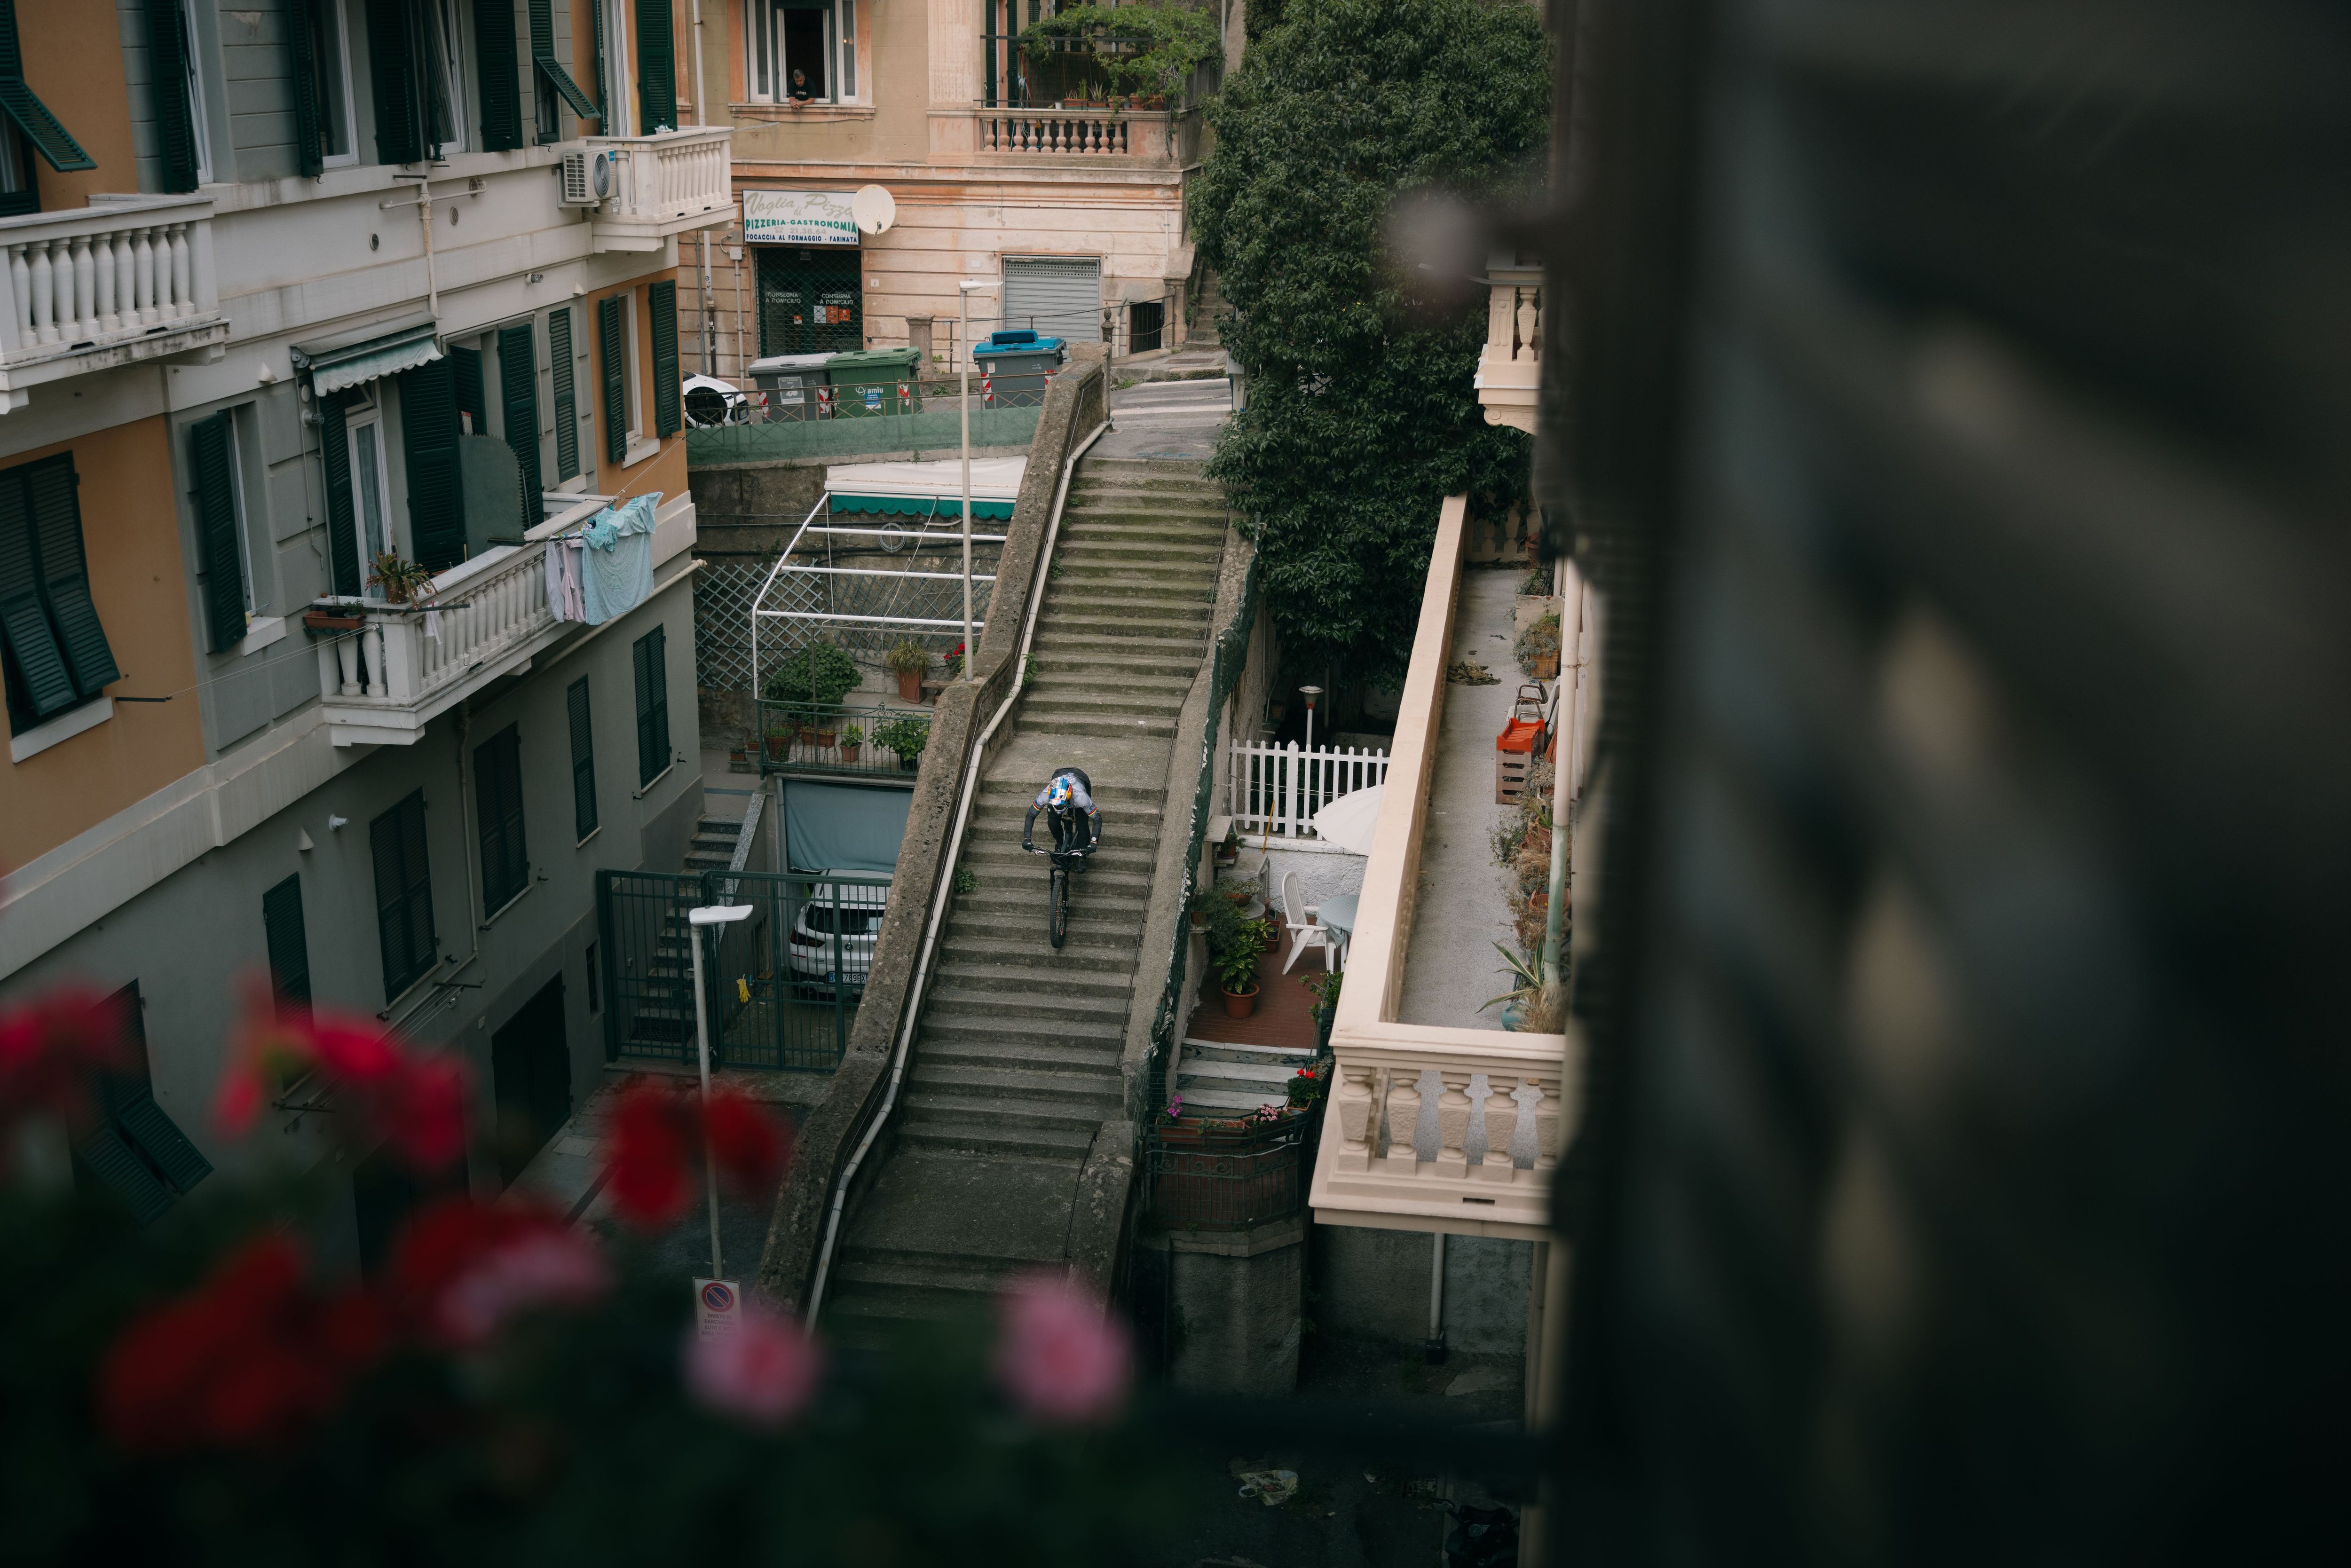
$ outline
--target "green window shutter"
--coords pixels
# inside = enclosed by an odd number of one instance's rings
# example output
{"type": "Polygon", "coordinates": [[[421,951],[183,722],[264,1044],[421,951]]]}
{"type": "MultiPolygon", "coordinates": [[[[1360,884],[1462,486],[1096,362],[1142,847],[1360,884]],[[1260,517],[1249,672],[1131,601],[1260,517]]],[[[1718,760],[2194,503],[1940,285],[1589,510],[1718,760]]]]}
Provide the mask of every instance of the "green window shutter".
{"type": "Polygon", "coordinates": [[[68,667],[81,697],[95,698],[106,685],[121,678],[91,598],[78,499],[78,476],[69,454],[60,454],[25,466],[26,483],[40,550],[43,592],[68,667]]]}
{"type": "Polygon", "coordinates": [[[636,0],[636,21],[641,120],[636,131],[642,135],[678,126],[675,81],[676,75],[671,0],[636,0]]]}
{"type": "Polygon", "coordinates": [[[146,0],[145,9],[150,53],[150,79],[164,191],[182,193],[196,191],[200,175],[192,107],[186,87],[190,53],[180,0],[146,0]]]}
{"type": "Polygon", "coordinates": [[[522,789],[518,749],[518,727],[511,725],[475,749],[474,760],[486,919],[522,893],[528,883],[529,873],[524,831],[522,789]]]}
{"type": "Polygon", "coordinates": [[[61,172],[93,170],[96,164],[25,82],[14,0],[0,0],[0,115],[19,129],[54,170],[61,172]]]}
{"type": "Polygon", "coordinates": [[[323,172],[322,118],[317,90],[319,79],[319,41],[313,35],[309,0],[287,0],[285,12],[291,77],[298,172],[305,177],[319,177],[323,172]]]}
{"type": "Polygon", "coordinates": [[[390,164],[419,162],[424,155],[420,113],[419,70],[423,52],[415,47],[411,15],[413,0],[367,0],[366,15],[375,120],[375,137],[379,162],[390,164]]]}
{"type": "Polygon", "coordinates": [[[464,559],[465,538],[456,443],[458,432],[455,366],[446,356],[402,374],[399,379],[408,502],[414,559],[436,572],[464,559]]]}
{"type": "Polygon", "coordinates": [[[627,447],[627,417],[624,378],[625,365],[624,299],[616,295],[598,302],[599,347],[601,359],[601,385],[606,460],[617,465],[625,460],[627,447]]]}
{"type": "Polygon", "coordinates": [[[677,285],[674,279],[664,279],[649,286],[647,301],[651,320],[655,434],[661,436],[674,434],[682,428],[681,380],[678,332],[677,285]]]}
{"type": "Polygon", "coordinates": [[[572,335],[572,315],[569,307],[559,307],[549,312],[549,319],[554,435],[559,483],[578,476],[580,470],[572,335]]]}
{"type": "Polygon", "coordinates": [[[611,128],[606,107],[609,101],[607,55],[605,33],[606,20],[603,0],[590,0],[593,49],[593,67],[597,88],[596,99],[600,132],[609,133],[611,128]]]}
{"type": "Polygon", "coordinates": [[[475,8],[475,47],[482,112],[482,151],[517,150],[524,145],[517,34],[511,0],[477,0],[475,8]]]}
{"type": "MultiPolygon", "coordinates": [[[[600,112],[598,104],[590,99],[556,56],[552,21],[552,0],[529,0],[530,44],[536,80],[541,84],[540,90],[550,90],[569,105],[575,114],[583,119],[598,119],[600,112]]],[[[601,22],[599,27],[599,53],[601,57],[601,22]]]]}
{"type": "Polygon", "coordinates": [[[436,945],[426,852],[424,795],[418,789],[371,822],[371,836],[386,1002],[399,996],[434,965],[436,945]]]}
{"type": "Polygon", "coordinates": [[[24,467],[0,472],[0,632],[6,643],[10,680],[9,705],[24,719],[36,722],[74,705],[79,695],[48,615],[42,590],[41,559],[30,493],[24,467]]]}
{"type": "Polygon", "coordinates": [[[214,1168],[153,1099],[141,1000],[136,980],[113,996],[125,1029],[121,1044],[128,1061],[125,1070],[102,1075],[101,1094],[111,1128],[123,1145],[173,1192],[185,1196],[214,1168]]]}
{"type": "Polygon", "coordinates": [[[214,653],[227,652],[244,638],[246,629],[245,579],[237,520],[229,414],[225,413],[194,423],[190,430],[199,556],[204,577],[204,601],[208,646],[214,653]]]}
{"type": "Polygon", "coordinates": [[[582,841],[598,827],[598,810],[595,787],[594,762],[589,677],[583,676],[568,686],[566,698],[575,808],[575,839],[582,841]]]}
{"type": "Polygon", "coordinates": [[[497,336],[501,402],[506,440],[517,456],[526,528],[536,526],[542,517],[539,427],[536,396],[535,338],[531,324],[526,322],[502,329],[497,336]]]}
{"type": "Polygon", "coordinates": [[[322,400],[319,427],[326,496],[326,517],[332,591],[337,595],[356,596],[362,592],[365,564],[360,559],[353,483],[343,394],[333,394],[322,400]]]}
{"type": "Polygon", "coordinates": [[[664,628],[656,626],[632,646],[632,664],[635,681],[641,787],[649,784],[669,764],[664,628]]]}
{"type": "Polygon", "coordinates": [[[470,432],[475,434],[487,434],[486,404],[483,356],[478,349],[452,347],[446,350],[453,371],[456,411],[461,417],[460,433],[467,429],[461,416],[471,416],[470,432]]]}
{"type": "Polygon", "coordinates": [[[296,873],[266,891],[263,900],[263,920],[271,981],[282,1013],[307,1019],[311,1010],[311,989],[299,873],[296,873]]]}
{"type": "Polygon", "coordinates": [[[93,1178],[121,1200],[138,1225],[146,1226],[169,1209],[175,1200],[172,1191],[125,1142],[111,1123],[99,1126],[74,1149],[75,1157],[93,1178]]]}

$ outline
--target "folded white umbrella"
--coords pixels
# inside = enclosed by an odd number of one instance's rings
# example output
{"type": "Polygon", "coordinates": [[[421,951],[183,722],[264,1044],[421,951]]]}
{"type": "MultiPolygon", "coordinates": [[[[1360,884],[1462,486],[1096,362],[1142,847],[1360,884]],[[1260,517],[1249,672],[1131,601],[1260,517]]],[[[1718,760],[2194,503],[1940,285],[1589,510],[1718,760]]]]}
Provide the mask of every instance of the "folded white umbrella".
{"type": "Polygon", "coordinates": [[[1381,808],[1383,786],[1374,786],[1336,798],[1313,816],[1311,822],[1319,839],[1353,852],[1369,855],[1381,808]]]}

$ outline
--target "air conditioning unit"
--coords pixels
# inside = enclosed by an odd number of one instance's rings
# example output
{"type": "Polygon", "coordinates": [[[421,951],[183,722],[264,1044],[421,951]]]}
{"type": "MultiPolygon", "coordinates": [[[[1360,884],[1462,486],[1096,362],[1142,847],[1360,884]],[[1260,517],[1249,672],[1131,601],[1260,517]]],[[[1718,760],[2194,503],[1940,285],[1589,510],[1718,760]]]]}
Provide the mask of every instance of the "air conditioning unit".
{"type": "Polygon", "coordinates": [[[590,207],[599,206],[614,193],[617,156],[607,149],[590,149],[564,152],[560,164],[560,205],[590,207]]]}

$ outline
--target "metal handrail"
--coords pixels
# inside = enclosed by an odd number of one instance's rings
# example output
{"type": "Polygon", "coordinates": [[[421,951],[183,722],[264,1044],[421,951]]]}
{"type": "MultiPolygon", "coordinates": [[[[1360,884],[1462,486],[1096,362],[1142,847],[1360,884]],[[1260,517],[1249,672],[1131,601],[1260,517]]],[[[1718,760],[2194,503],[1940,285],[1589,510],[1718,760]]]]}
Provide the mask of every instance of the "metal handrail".
{"type": "Polygon", "coordinates": [[[954,871],[987,755],[987,744],[1019,699],[1025,684],[1029,650],[1071,481],[1077,463],[1111,425],[1107,417],[1070,455],[1060,476],[1045,534],[1034,568],[1032,585],[1009,689],[987,727],[973,743],[959,793],[956,816],[932,901],[924,940],[901,1016],[887,1088],[857,1147],[836,1181],[805,1316],[805,1331],[812,1336],[821,1306],[847,1197],[855,1175],[896,1103],[938,936],[953,895],[954,871]]]}

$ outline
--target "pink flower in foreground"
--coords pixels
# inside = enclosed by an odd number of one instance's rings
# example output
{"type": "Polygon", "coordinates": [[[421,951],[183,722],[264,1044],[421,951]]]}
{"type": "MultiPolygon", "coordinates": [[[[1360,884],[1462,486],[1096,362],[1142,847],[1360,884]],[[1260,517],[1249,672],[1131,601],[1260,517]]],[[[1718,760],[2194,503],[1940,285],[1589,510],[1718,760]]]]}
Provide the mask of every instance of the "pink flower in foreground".
{"type": "Polygon", "coordinates": [[[494,1249],[443,1290],[434,1304],[435,1324],[450,1341],[465,1346],[484,1343],[513,1315],[536,1307],[581,1307],[600,1298],[611,1285],[611,1270],[594,1243],[574,1229],[553,1227],[524,1230],[494,1249]]]}
{"type": "Polygon", "coordinates": [[[122,1066],[126,1058],[124,1008],[117,999],[80,982],[65,982],[41,992],[24,1003],[0,1010],[0,1122],[37,1111],[60,1116],[77,1125],[91,1114],[90,1083],[95,1072],[122,1066]]]}
{"type": "Polygon", "coordinates": [[[999,1300],[1002,1332],[994,1361],[996,1375],[1018,1405],[1033,1418],[1052,1425],[1092,1426],[1106,1424],[1123,1408],[1132,1379],[1132,1349],[1124,1326],[1108,1317],[1101,1301],[1057,1276],[1039,1274],[1012,1284],[999,1300]]]}
{"type": "Polygon", "coordinates": [[[705,1340],[690,1326],[684,1354],[684,1378],[690,1396],[706,1410],[773,1430],[788,1424],[807,1406],[816,1391],[822,1370],[822,1354],[793,1319],[746,1303],[742,1323],[730,1335],[705,1340]]]}

